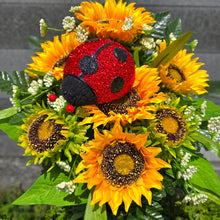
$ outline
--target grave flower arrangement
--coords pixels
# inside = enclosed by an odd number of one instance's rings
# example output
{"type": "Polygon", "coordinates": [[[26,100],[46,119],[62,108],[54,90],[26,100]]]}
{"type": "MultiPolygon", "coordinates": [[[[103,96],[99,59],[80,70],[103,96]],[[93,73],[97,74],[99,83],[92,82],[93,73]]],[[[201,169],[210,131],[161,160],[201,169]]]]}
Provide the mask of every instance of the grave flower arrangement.
{"type": "MultiPolygon", "coordinates": [[[[0,128],[13,139],[24,149],[24,156],[31,158],[26,165],[42,163],[42,174],[36,181],[31,188],[12,204],[16,205],[47,204],[59,207],[72,207],[71,219],[177,219],[188,219],[200,215],[210,204],[219,207],[220,203],[220,182],[211,165],[200,152],[203,147],[220,157],[220,108],[207,98],[207,90],[209,86],[208,73],[200,67],[204,65],[193,53],[198,40],[190,41],[191,32],[183,33],[180,17],[171,21],[169,12],[154,14],[142,8],[136,8],[135,3],[129,4],[120,0],[106,0],[104,5],[97,2],[84,2],[70,9],[71,16],[67,16],[62,20],[63,29],[59,30],[48,27],[44,19],[40,19],[40,31],[43,38],[48,31],[64,31],[59,35],[55,35],[52,40],[41,43],[41,50],[36,52],[36,56],[32,57],[33,61],[24,71],[11,73],[1,72],[0,79],[0,90],[11,95],[12,107],[0,111],[0,128]]],[[[219,217],[217,212],[212,216],[219,217]]]]}

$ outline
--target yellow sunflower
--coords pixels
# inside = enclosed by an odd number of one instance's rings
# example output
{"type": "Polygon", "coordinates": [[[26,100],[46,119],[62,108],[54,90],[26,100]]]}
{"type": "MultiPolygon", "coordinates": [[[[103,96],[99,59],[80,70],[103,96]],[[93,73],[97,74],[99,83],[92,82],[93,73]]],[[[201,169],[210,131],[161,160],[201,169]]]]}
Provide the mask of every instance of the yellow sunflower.
{"type": "Polygon", "coordinates": [[[154,113],[157,109],[155,104],[160,103],[166,100],[166,95],[163,93],[158,93],[160,87],[158,86],[161,81],[159,80],[158,73],[156,68],[150,68],[145,65],[135,69],[135,81],[133,87],[125,96],[120,99],[107,103],[95,105],[89,105],[84,108],[93,116],[87,117],[83,120],[82,124],[94,123],[94,128],[100,125],[105,125],[112,122],[120,121],[122,125],[126,125],[127,123],[131,123],[138,119],[154,119],[154,113]]]}
{"type": "MultiPolygon", "coordinates": [[[[63,78],[63,70],[65,62],[70,52],[74,49],[80,44],[76,39],[75,32],[70,32],[72,33],[67,33],[62,35],[61,37],[61,41],[59,40],[59,36],[55,36],[53,43],[52,41],[48,41],[44,43],[40,44],[43,50],[43,52],[37,52],[35,53],[39,56],[32,57],[33,63],[29,64],[29,69],[46,73],[50,71],[53,73],[54,77],[58,80],[63,78]]],[[[27,70],[27,72],[32,76],[36,76],[32,72],[27,70]]]]}
{"type": "Polygon", "coordinates": [[[90,141],[88,145],[82,147],[81,157],[83,159],[76,169],[76,174],[85,169],[87,169],[72,181],[75,183],[87,183],[88,190],[95,186],[91,203],[93,205],[99,202],[99,207],[108,202],[115,216],[120,205],[124,202],[126,212],[127,212],[133,200],[137,205],[141,206],[141,195],[145,196],[149,204],[151,204],[152,197],[151,188],[161,189],[162,187],[161,181],[163,180],[163,176],[157,171],[162,168],[170,168],[171,166],[164,161],[155,157],[162,149],[155,147],[145,147],[146,139],[147,141],[148,134],[136,135],[132,133],[123,133],[122,128],[117,122],[111,131],[103,130],[103,134],[99,133],[97,129],[95,129],[95,140],[90,141]]]}
{"type": "Polygon", "coordinates": [[[79,8],[80,12],[75,13],[76,17],[83,22],[79,25],[89,26],[89,32],[95,36],[101,38],[109,38],[120,41],[125,42],[131,42],[138,33],[144,33],[142,30],[142,26],[146,24],[146,25],[150,24],[155,23],[155,20],[150,16],[150,12],[143,12],[146,10],[143,8],[139,8],[135,9],[134,7],[135,3],[132,3],[126,6],[126,3],[120,0],[117,4],[115,0],[107,0],[105,3],[104,8],[100,3],[96,2],[82,2],[79,8]]]}
{"type": "Polygon", "coordinates": [[[179,103],[179,99],[177,99],[175,103],[171,103],[170,105],[161,105],[156,112],[156,114],[155,119],[151,121],[151,123],[150,127],[155,138],[160,140],[164,148],[165,148],[170,152],[172,156],[176,157],[176,149],[182,145],[186,147],[191,149],[195,149],[192,144],[192,140],[189,135],[192,132],[196,130],[196,128],[193,123],[188,122],[187,120],[187,116],[185,116],[183,112],[186,106],[182,106],[180,109],[175,106],[179,103]]]}
{"type": "MultiPolygon", "coordinates": [[[[205,63],[197,63],[198,58],[199,57],[191,59],[194,54],[195,53],[188,53],[187,55],[187,51],[185,48],[184,50],[180,50],[177,55],[168,62],[165,66],[161,65],[160,70],[160,76],[163,84],[168,88],[174,91],[175,92],[180,92],[183,94],[187,94],[192,93],[200,95],[205,93],[207,92],[205,88],[209,85],[205,82],[208,81],[208,75],[206,70],[204,70],[198,69],[205,63]]],[[[166,47],[166,41],[164,41],[160,43],[158,51],[159,52],[163,51],[166,47]]]]}

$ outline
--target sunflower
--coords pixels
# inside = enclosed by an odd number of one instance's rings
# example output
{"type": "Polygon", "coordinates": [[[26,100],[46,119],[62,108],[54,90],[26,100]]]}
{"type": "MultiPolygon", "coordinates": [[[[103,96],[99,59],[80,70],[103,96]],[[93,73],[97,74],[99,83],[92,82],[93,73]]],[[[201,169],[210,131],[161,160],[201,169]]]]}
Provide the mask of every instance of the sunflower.
{"type": "Polygon", "coordinates": [[[76,121],[77,117],[76,115],[71,117],[70,116],[66,119],[63,115],[59,114],[51,109],[47,108],[44,106],[36,105],[33,109],[31,114],[29,114],[20,128],[19,145],[25,149],[24,156],[32,156],[32,159],[26,164],[28,165],[33,162],[36,164],[39,159],[39,164],[43,162],[45,158],[47,162],[50,160],[53,166],[56,161],[60,161],[61,153],[63,149],[64,154],[68,159],[71,163],[72,158],[71,154],[75,153],[79,153],[79,146],[88,138],[84,137],[87,130],[85,127],[79,126],[76,121]]]}
{"type": "Polygon", "coordinates": [[[184,115],[183,112],[186,106],[182,106],[181,108],[177,108],[177,104],[179,103],[179,99],[178,98],[175,102],[165,105],[165,104],[160,106],[156,112],[156,114],[155,119],[151,121],[150,126],[151,130],[152,128],[152,133],[157,140],[159,139],[161,142],[164,148],[165,148],[170,152],[172,156],[176,157],[176,150],[174,150],[180,147],[180,146],[184,146],[191,149],[195,149],[192,144],[192,138],[190,138],[189,134],[196,130],[196,128],[193,123],[188,122],[187,120],[187,116],[184,115]]]}
{"type": "MultiPolygon", "coordinates": [[[[76,39],[75,32],[70,32],[72,33],[67,33],[62,35],[61,37],[61,41],[59,40],[59,36],[55,36],[53,43],[52,41],[48,41],[44,43],[40,44],[43,50],[43,52],[37,52],[35,53],[39,56],[32,57],[33,63],[29,65],[29,69],[46,73],[51,71],[56,79],[58,80],[63,78],[63,70],[65,62],[70,52],[74,49],[80,44],[76,39]]],[[[36,76],[32,72],[27,70],[27,72],[32,76],[36,76]]]]}
{"type": "Polygon", "coordinates": [[[152,197],[151,188],[161,189],[162,187],[161,181],[163,180],[163,176],[157,171],[162,168],[170,168],[170,165],[160,159],[155,157],[162,149],[155,147],[145,147],[146,139],[147,141],[148,134],[143,134],[135,136],[133,133],[123,133],[122,128],[119,123],[115,123],[112,131],[104,130],[102,135],[96,128],[94,135],[95,139],[90,141],[88,145],[81,147],[82,151],[81,156],[83,160],[81,161],[76,170],[76,174],[85,169],[87,169],[72,181],[75,183],[87,183],[88,190],[95,186],[91,203],[92,206],[98,202],[100,207],[105,203],[109,204],[115,216],[120,205],[124,202],[126,212],[127,212],[133,200],[137,205],[141,206],[141,197],[143,194],[151,205],[152,197]]]}
{"type": "MultiPolygon", "coordinates": [[[[188,53],[187,55],[187,51],[185,48],[184,50],[180,50],[176,56],[171,59],[165,66],[161,65],[160,70],[160,76],[163,84],[168,88],[174,91],[175,92],[181,92],[182,94],[186,94],[193,93],[199,95],[203,94],[207,92],[205,88],[209,85],[205,82],[208,81],[208,75],[206,70],[204,70],[198,69],[205,63],[197,63],[198,58],[199,57],[191,59],[194,54],[195,53],[188,53]]],[[[166,47],[166,41],[162,41],[164,42],[161,42],[158,51],[159,52],[163,51],[166,47]]]]}
{"type": "Polygon", "coordinates": [[[160,88],[158,85],[160,82],[156,68],[150,68],[145,65],[135,69],[135,81],[133,87],[125,96],[120,99],[107,103],[95,105],[89,105],[84,108],[93,116],[87,117],[83,120],[82,124],[94,123],[94,128],[100,125],[104,125],[104,126],[108,123],[114,122],[119,120],[123,126],[138,119],[154,119],[154,113],[157,109],[154,104],[160,103],[166,100],[166,95],[163,93],[157,93],[160,88]]]}
{"type": "Polygon", "coordinates": [[[126,6],[126,3],[120,0],[117,4],[115,0],[107,0],[105,3],[104,8],[100,3],[96,2],[82,2],[79,10],[80,12],[75,13],[76,17],[82,21],[81,25],[89,27],[89,32],[95,36],[101,38],[109,38],[120,41],[125,42],[131,42],[138,33],[144,33],[141,26],[150,24],[155,23],[155,20],[150,16],[150,12],[143,12],[146,10],[143,8],[139,8],[135,9],[134,7],[135,3],[132,3],[126,6]]]}

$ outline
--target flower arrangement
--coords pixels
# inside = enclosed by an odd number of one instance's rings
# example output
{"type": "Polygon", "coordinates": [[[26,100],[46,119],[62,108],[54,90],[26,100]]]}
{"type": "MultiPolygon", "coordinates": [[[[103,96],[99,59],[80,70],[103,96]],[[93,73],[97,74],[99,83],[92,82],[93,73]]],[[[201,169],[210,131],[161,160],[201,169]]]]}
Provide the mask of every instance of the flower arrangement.
{"type": "Polygon", "coordinates": [[[188,44],[192,32],[183,33],[180,18],[170,21],[170,12],[154,14],[147,11],[143,8],[136,8],[134,3],[128,4],[122,1],[106,0],[105,5],[95,2],[82,2],[79,6],[71,7],[70,11],[74,16],[67,16],[62,20],[63,30],[50,29],[44,20],[40,19],[40,31],[43,38],[49,30],[63,31],[62,35],[56,35],[52,41],[47,41],[41,44],[42,50],[32,57],[33,61],[25,71],[13,72],[12,76],[5,72],[0,73],[0,90],[11,95],[13,107],[0,111],[0,128],[25,149],[24,156],[30,157],[27,165],[40,163],[43,168],[42,174],[29,190],[15,201],[13,205],[46,204],[61,207],[72,206],[74,210],[81,210],[71,219],[172,219],[186,215],[193,206],[194,214],[204,205],[211,204],[220,205],[220,182],[211,165],[200,152],[203,147],[220,157],[220,107],[204,97],[209,85],[207,71],[200,69],[203,64],[196,58],[192,58],[194,50],[197,44],[197,39],[188,44]]]}

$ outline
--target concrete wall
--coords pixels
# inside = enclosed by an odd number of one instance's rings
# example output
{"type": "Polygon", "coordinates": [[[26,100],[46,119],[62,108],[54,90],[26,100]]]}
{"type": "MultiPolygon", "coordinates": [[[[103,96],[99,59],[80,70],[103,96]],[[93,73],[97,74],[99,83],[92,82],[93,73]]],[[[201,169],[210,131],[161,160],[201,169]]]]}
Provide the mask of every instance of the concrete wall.
{"type": "MultiPolygon", "coordinates": [[[[71,15],[68,11],[73,4],[77,5],[82,1],[76,0],[0,0],[0,70],[10,72],[14,70],[23,70],[27,64],[32,62],[31,57],[35,54],[28,48],[27,37],[30,35],[40,36],[39,31],[39,20],[43,17],[50,27],[62,28],[62,20],[66,15],[71,15]]],[[[220,46],[219,42],[220,36],[220,0],[165,0],[137,0],[137,6],[143,6],[148,11],[156,13],[158,12],[171,11],[172,18],[180,17],[182,20],[184,33],[190,30],[193,32],[192,39],[198,39],[199,43],[195,55],[200,57],[200,61],[207,63],[204,67],[210,75],[210,80],[220,80],[220,46]]],[[[24,188],[29,187],[36,179],[40,174],[40,166],[33,166],[25,167],[28,158],[22,157],[24,150],[16,146],[15,142],[7,138],[5,134],[0,131],[0,188],[11,188],[16,182],[20,182],[24,188]]],[[[220,175],[220,163],[217,157],[211,154],[206,155],[220,175]]],[[[10,106],[7,95],[0,93],[0,110],[10,106]]],[[[45,37],[50,40],[52,39],[52,32],[45,37]]],[[[213,100],[218,104],[220,104],[220,100],[213,100]]],[[[105,1],[98,1],[103,3],[105,1]]]]}

